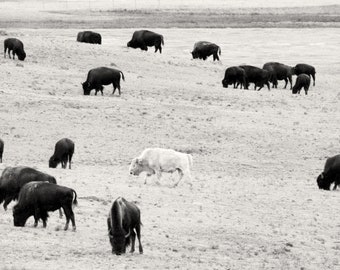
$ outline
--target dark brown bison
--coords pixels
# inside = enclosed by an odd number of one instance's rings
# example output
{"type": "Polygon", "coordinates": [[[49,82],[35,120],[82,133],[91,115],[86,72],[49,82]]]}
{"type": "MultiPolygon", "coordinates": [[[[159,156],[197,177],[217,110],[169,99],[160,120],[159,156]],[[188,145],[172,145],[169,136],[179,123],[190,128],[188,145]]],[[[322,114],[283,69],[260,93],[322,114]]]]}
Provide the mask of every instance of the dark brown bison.
{"type": "Polygon", "coordinates": [[[297,75],[304,74],[311,75],[313,79],[313,86],[315,86],[315,76],[316,72],[314,67],[310,65],[306,64],[297,64],[293,69],[294,74],[297,75]]]}
{"type": "Polygon", "coordinates": [[[162,52],[162,45],[164,45],[164,39],[162,35],[146,30],[140,30],[134,32],[131,40],[127,43],[127,47],[136,48],[147,51],[149,49],[146,47],[155,47],[155,51],[156,53],[158,49],[161,54],[162,52]]]}
{"type": "Polygon", "coordinates": [[[50,158],[49,161],[49,167],[52,168],[56,168],[59,163],[61,163],[62,167],[62,168],[66,169],[67,165],[67,162],[69,162],[69,169],[71,169],[72,155],[73,157],[75,145],[73,141],[67,138],[63,138],[56,143],[54,153],[50,158]]]}
{"type": "Polygon", "coordinates": [[[302,87],[304,88],[306,96],[308,94],[308,90],[310,85],[310,76],[306,74],[299,74],[297,78],[294,87],[293,85],[292,93],[295,94],[300,94],[300,89],[301,91],[302,87]]]}
{"type": "Polygon", "coordinates": [[[4,144],[3,140],[0,139],[0,163],[2,163],[3,159],[4,144]]]}
{"type": "Polygon", "coordinates": [[[336,155],[327,159],[324,168],[323,172],[318,176],[317,181],[318,186],[320,189],[329,190],[332,183],[334,182],[334,185],[333,190],[335,190],[340,183],[340,155],[336,155]]]}
{"type": "Polygon", "coordinates": [[[270,75],[270,81],[272,82],[272,86],[273,88],[277,88],[278,82],[278,80],[284,80],[285,82],[284,90],[287,86],[289,80],[290,84],[290,89],[292,89],[292,76],[294,72],[292,67],[276,62],[269,62],[265,64],[264,63],[263,69],[269,71],[270,75]]]}
{"type": "Polygon", "coordinates": [[[100,34],[95,32],[89,31],[82,31],[84,32],[79,32],[77,36],[77,41],[80,42],[94,44],[101,44],[102,42],[102,38],[100,34]]]}
{"type": "Polygon", "coordinates": [[[237,66],[233,66],[226,69],[224,78],[222,81],[222,83],[223,87],[228,88],[228,84],[229,85],[233,84],[233,88],[237,88],[239,84],[241,85],[241,89],[242,89],[242,85],[245,89],[247,89],[246,80],[246,75],[245,70],[237,66]]]}
{"type": "Polygon", "coordinates": [[[219,56],[217,55],[221,55],[221,50],[219,46],[213,43],[205,41],[198,41],[200,42],[196,42],[194,45],[193,51],[191,52],[193,59],[199,58],[200,59],[206,60],[210,55],[213,55],[213,60],[219,60],[219,56]]]}
{"type": "Polygon", "coordinates": [[[77,194],[73,189],[46,182],[30,182],[23,186],[20,192],[17,205],[13,208],[14,226],[18,226],[23,227],[30,216],[34,216],[35,221],[34,226],[36,227],[40,218],[43,222],[43,227],[46,227],[46,224],[48,216],[48,211],[54,211],[62,208],[64,211],[66,219],[64,230],[67,230],[71,219],[73,229],[75,232],[76,228],[74,214],[72,208],[72,204],[77,205],[77,194]],[[72,198],[74,193],[74,199],[72,198]]]}
{"type": "Polygon", "coordinates": [[[109,215],[107,220],[108,230],[109,239],[112,247],[112,253],[115,253],[116,255],[120,255],[126,252],[126,248],[131,242],[131,248],[130,252],[133,253],[135,249],[135,243],[136,233],[139,243],[139,251],[142,255],[143,249],[141,242],[141,237],[140,233],[141,225],[140,211],[138,207],[133,203],[126,201],[124,198],[120,197],[114,201],[110,210],[109,215]]]}
{"type": "Polygon", "coordinates": [[[269,81],[270,77],[270,73],[266,70],[256,67],[248,65],[243,65],[239,66],[243,69],[244,69],[246,76],[246,85],[245,89],[248,89],[250,83],[254,83],[254,88],[256,91],[256,87],[259,87],[258,91],[262,89],[264,85],[267,85],[269,91],[270,89],[269,81]]]}
{"type": "Polygon", "coordinates": [[[12,200],[16,200],[21,189],[26,183],[34,181],[42,181],[40,182],[46,181],[51,183],[56,184],[56,179],[52,176],[29,167],[18,166],[20,167],[8,167],[4,169],[0,178],[0,204],[4,202],[3,206],[5,210],[7,210],[7,206],[12,200]]]}
{"type": "Polygon", "coordinates": [[[102,91],[101,92],[103,96],[103,85],[108,85],[112,83],[113,87],[113,89],[112,96],[115,92],[117,87],[119,94],[120,95],[121,95],[120,86],[120,78],[122,77],[123,80],[125,80],[123,72],[115,69],[104,67],[100,67],[98,68],[92,69],[88,72],[87,79],[84,83],[82,83],[84,94],[85,95],[90,95],[91,90],[95,89],[95,94],[96,96],[98,91],[102,91]]]}
{"type": "Polygon", "coordinates": [[[9,38],[4,41],[4,57],[6,57],[6,53],[7,49],[8,51],[9,58],[11,58],[10,53],[10,51],[12,51],[13,59],[15,59],[15,55],[17,55],[18,59],[22,61],[26,58],[26,54],[24,50],[24,46],[22,42],[18,39],[14,38],[9,38]]]}

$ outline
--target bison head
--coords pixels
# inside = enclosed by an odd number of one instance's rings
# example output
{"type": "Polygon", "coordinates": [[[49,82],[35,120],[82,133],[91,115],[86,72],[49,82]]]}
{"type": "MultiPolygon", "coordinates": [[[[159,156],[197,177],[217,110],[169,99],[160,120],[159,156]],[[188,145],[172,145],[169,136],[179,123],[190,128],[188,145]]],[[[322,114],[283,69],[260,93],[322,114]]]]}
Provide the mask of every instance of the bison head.
{"type": "Polygon", "coordinates": [[[138,175],[142,172],[144,171],[143,168],[143,164],[142,160],[138,159],[139,158],[134,158],[131,163],[129,169],[130,174],[133,175],[138,175]]]}
{"type": "Polygon", "coordinates": [[[24,60],[26,57],[26,53],[24,52],[22,52],[18,54],[18,59],[22,61],[24,61],[24,60]]]}
{"type": "Polygon", "coordinates": [[[18,207],[18,205],[14,206],[13,210],[14,226],[19,227],[24,227],[27,220],[31,215],[30,211],[29,211],[26,209],[22,209],[18,207]]]}
{"type": "Polygon", "coordinates": [[[126,234],[123,230],[123,233],[117,233],[113,235],[110,230],[109,235],[110,241],[112,248],[112,253],[119,255],[126,253],[126,248],[130,243],[130,231],[127,233],[126,234]]]}
{"type": "Polygon", "coordinates": [[[327,178],[325,177],[323,173],[321,173],[317,178],[317,182],[319,189],[330,190],[331,181],[327,178]]]}
{"type": "Polygon", "coordinates": [[[197,51],[192,51],[194,52],[191,52],[193,59],[199,58],[199,55],[197,51]]]}
{"type": "Polygon", "coordinates": [[[53,155],[49,160],[49,168],[56,168],[60,161],[55,158],[54,157],[53,155]]]}
{"type": "Polygon", "coordinates": [[[83,84],[82,82],[83,92],[84,90],[84,95],[90,95],[91,89],[92,91],[91,86],[92,85],[88,82],[84,82],[83,84]]]}

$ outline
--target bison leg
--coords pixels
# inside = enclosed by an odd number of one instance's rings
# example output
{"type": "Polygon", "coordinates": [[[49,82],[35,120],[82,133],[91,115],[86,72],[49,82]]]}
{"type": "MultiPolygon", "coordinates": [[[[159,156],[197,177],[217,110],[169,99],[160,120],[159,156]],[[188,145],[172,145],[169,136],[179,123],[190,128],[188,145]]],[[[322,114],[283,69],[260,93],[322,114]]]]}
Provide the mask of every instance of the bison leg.
{"type": "Polygon", "coordinates": [[[179,179],[174,185],[174,187],[177,187],[179,183],[183,177],[184,175],[182,171],[183,170],[177,169],[179,175],[179,179]]]}
{"type": "Polygon", "coordinates": [[[156,172],[157,180],[156,184],[159,185],[160,185],[160,183],[162,175],[161,171],[158,171],[156,172]]]}
{"type": "Polygon", "coordinates": [[[130,253],[133,253],[135,250],[135,242],[136,234],[133,229],[131,232],[130,238],[131,236],[131,248],[130,253]]]}
{"type": "Polygon", "coordinates": [[[66,217],[66,223],[64,229],[65,231],[68,230],[70,220],[71,220],[73,229],[74,232],[76,229],[75,219],[74,214],[72,209],[72,205],[71,205],[72,203],[70,202],[70,205],[64,206],[63,207],[64,212],[66,217]]]}
{"type": "Polygon", "coordinates": [[[311,75],[313,79],[313,86],[315,86],[315,74],[311,74],[311,75]]]}
{"type": "Polygon", "coordinates": [[[308,87],[304,87],[305,93],[306,96],[308,93],[308,87]]]}
{"type": "Polygon", "coordinates": [[[141,242],[140,226],[140,224],[137,224],[136,227],[137,238],[139,243],[139,253],[142,254],[143,252],[143,248],[141,242]]]}
{"type": "Polygon", "coordinates": [[[72,153],[68,155],[69,169],[71,169],[71,165],[73,153],[72,153]]]}
{"type": "Polygon", "coordinates": [[[162,48],[160,44],[158,48],[161,55],[162,52],[162,48]]]}
{"type": "Polygon", "coordinates": [[[6,58],[6,55],[7,47],[4,47],[4,58],[6,58]]]}
{"type": "Polygon", "coordinates": [[[59,208],[59,218],[62,218],[63,216],[61,208],[59,208]]]}

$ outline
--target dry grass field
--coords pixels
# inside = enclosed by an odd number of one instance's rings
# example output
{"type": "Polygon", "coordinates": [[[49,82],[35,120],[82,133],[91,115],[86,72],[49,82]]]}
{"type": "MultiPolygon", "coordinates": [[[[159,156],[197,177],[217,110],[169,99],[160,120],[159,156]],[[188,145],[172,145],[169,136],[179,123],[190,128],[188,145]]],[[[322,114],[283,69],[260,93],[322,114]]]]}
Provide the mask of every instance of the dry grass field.
{"type": "Polygon", "coordinates": [[[27,57],[24,62],[0,57],[0,136],[5,142],[4,163],[0,165],[0,172],[7,166],[24,165],[35,167],[56,177],[59,184],[74,188],[79,196],[79,204],[75,209],[77,232],[62,230],[65,220],[59,218],[57,212],[51,213],[46,229],[33,227],[33,218],[29,219],[25,228],[13,227],[12,208],[16,203],[11,203],[7,212],[0,208],[0,253],[1,269],[340,269],[340,226],[338,215],[339,191],[320,191],[316,184],[316,176],[322,171],[326,157],[340,153],[339,134],[340,63],[338,52],[340,45],[340,34],[337,28],[214,28],[150,29],[164,35],[165,43],[163,54],[130,49],[126,45],[137,25],[122,29],[99,28],[93,30],[102,33],[103,42],[101,46],[75,42],[77,31],[86,29],[81,23],[70,29],[63,29],[63,21],[51,28],[48,21],[40,21],[41,29],[26,28],[14,20],[1,29],[0,41],[8,37],[17,37],[24,42],[27,57]],[[256,91],[222,88],[221,81],[226,67],[245,63],[260,66],[269,61],[277,61],[292,65],[303,62],[316,66],[316,87],[311,87],[308,95],[293,95],[280,84],[278,89],[256,91]],[[151,181],[145,186],[142,178],[128,175],[129,162],[145,148],[158,146],[192,153],[194,160],[192,190],[185,180],[176,188],[171,187],[178,175],[165,175],[160,186],[151,181]],[[119,195],[136,202],[142,213],[142,239],[144,254],[112,255],[107,233],[106,218],[112,202],[119,195]],[[85,81],[88,69],[100,66],[114,67],[123,71],[126,81],[121,82],[122,96],[113,95],[111,86],[105,86],[104,96],[83,96],[80,83],[85,81]],[[76,143],[73,170],[48,169],[48,159],[52,155],[55,142],[65,136],[76,143]],[[209,40],[222,46],[221,62],[191,60],[192,45],[198,40],[209,40]]]}

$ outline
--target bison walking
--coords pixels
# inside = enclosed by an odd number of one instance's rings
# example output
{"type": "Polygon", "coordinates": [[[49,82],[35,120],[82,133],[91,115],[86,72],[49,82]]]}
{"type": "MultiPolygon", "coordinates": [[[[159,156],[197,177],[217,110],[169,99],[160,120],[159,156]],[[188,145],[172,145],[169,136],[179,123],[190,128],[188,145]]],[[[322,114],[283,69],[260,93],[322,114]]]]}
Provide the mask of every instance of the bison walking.
{"type": "Polygon", "coordinates": [[[4,41],[4,56],[6,59],[6,53],[7,49],[8,51],[9,58],[11,58],[10,54],[11,50],[12,52],[13,59],[15,59],[15,55],[17,55],[18,59],[22,61],[26,58],[26,54],[24,50],[24,46],[22,42],[18,39],[14,38],[9,38],[4,41]]]}
{"type": "Polygon", "coordinates": [[[290,89],[292,89],[292,76],[294,72],[292,67],[276,62],[269,62],[265,64],[264,63],[263,69],[268,71],[270,74],[270,81],[272,82],[272,86],[273,88],[277,88],[278,84],[278,80],[284,80],[285,84],[284,89],[286,89],[289,80],[290,85],[290,89]]]}
{"type": "Polygon", "coordinates": [[[74,232],[76,230],[75,219],[71,204],[77,205],[77,193],[72,189],[62,186],[45,182],[29,182],[20,191],[18,202],[13,208],[14,226],[18,226],[23,227],[30,216],[34,216],[35,221],[34,226],[37,226],[39,219],[43,220],[43,227],[47,226],[48,211],[54,211],[62,208],[64,211],[66,219],[64,230],[67,230],[69,225],[70,220],[71,220],[74,232]],[[74,199],[72,198],[74,193],[74,199]]]}
{"type": "Polygon", "coordinates": [[[134,32],[131,40],[127,43],[127,47],[135,48],[139,48],[146,51],[148,50],[148,47],[155,47],[155,51],[156,53],[158,49],[161,54],[162,52],[162,45],[164,45],[164,40],[163,36],[154,32],[146,30],[140,30],[134,32]]]}
{"type": "Polygon", "coordinates": [[[209,56],[213,55],[213,61],[218,60],[219,60],[219,55],[221,55],[221,48],[217,45],[213,43],[205,41],[198,41],[200,42],[196,42],[194,45],[193,51],[191,52],[193,59],[199,58],[200,59],[206,60],[209,56]]]}
{"type": "Polygon", "coordinates": [[[324,168],[323,172],[318,176],[317,181],[318,186],[320,189],[329,190],[332,183],[334,182],[334,185],[333,190],[335,190],[340,183],[340,155],[336,155],[327,159],[324,168]]]}
{"type": "Polygon", "coordinates": [[[190,169],[191,169],[193,163],[191,154],[182,153],[171,149],[155,148],[148,148],[143,151],[139,157],[133,159],[130,165],[129,171],[131,175],[138,175],[143,172],[146,172],[144,183],[145,185],[147,178],[155,173],[159,182],[162,176],[162,172],[172,173],[177,171],[179,175],[179,180],[175,183],[174,188],[178,185],[184,175],[187,175],[188,180],[190,180],[189,184],[192,186],[192,182],[190,169]]]}
{"type": "Polygon", "coordinates": [[[119,94],[120,95],[121,95],[120,84],[120,80],[121,76],[124,81],[125,81],[124,75],[123,72],[115,69],[104,67],[98,67],[100,68],[91,69],[88,73],[86,81],[82,83],[84,94],[85,95],[90,95],[91,91],[95,88],[95,96],[99,90],[103,96],[103,85],[108,85],[112,83],[113,87],[113,89],[112,96],[115,92],[117,87],[119,94]]]}
{"type": "Polygon", "coordinates": [[[292,90],[292,93],[295,94],[300,94],[300,91],[303,87],[307,96],[309,88],[310,84],[310,76],[306,74],[299,74],[297,78],[294,86],[292,90]]]}
{"type": "Polygon", "coordinates": [[[49,162],[49,167],[52,168],[56,168],[60,162],[62,166],[62,168],[66,169],[67,165],[67,161],[69,164],[69,169],[71,169],[71,165],[72,159],[74,152],[74,142],[71,140],[67,138],[63,138],[56,143],[55,148],[54,154],[50,157],[49,162]]]}
{"type": "Polygon", "coordinates": [[[126,201],[124,198],[120,197],[114,201],[110,210],[109,215],[107,220],[108,230],[109,239],[111,244],[112,249],[112,253],[119,255],[126,253],[126,247],[131,244],[131,248],[130,252],[133,253],[135,250],[135,243],[136,233],[139,243],[139,253],[142,254],[143,252],[143,248],[141,242],[141,224],[140,210],[134,203],[126,201]]]}
{"type": "Polygon", "coordinates": [[[77,41],[80,42],[94,44],[101,44],[102,42],[102,38],[100,34],[95,32],[89,31],[82,31],[84,32],[79,32],[77,36],[77,41]]]}

